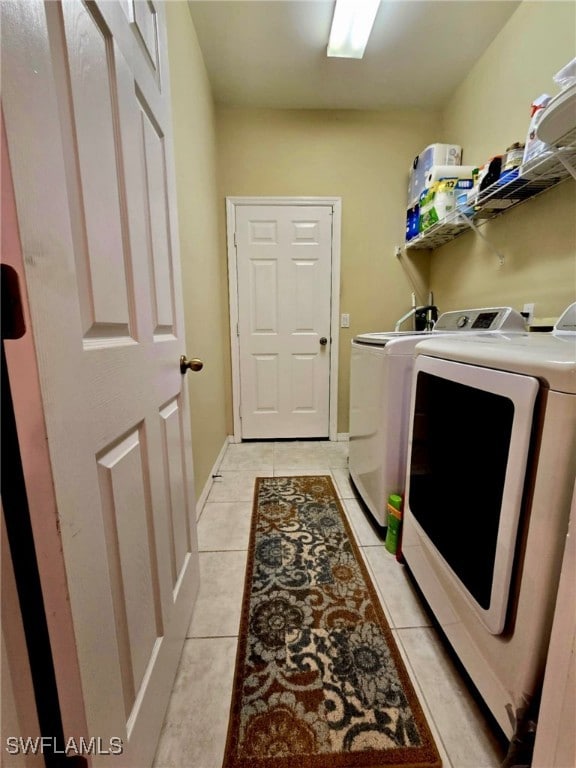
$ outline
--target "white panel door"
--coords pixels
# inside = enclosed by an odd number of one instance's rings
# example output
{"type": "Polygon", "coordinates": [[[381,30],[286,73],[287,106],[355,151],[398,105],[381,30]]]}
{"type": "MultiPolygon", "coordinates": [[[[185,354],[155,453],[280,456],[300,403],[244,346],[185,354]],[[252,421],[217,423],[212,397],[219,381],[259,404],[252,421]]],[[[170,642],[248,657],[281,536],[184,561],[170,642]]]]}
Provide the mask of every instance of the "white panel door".
{"type": "Polygon", "coordinates": [[[240,380],[240,409],[243,438],[288,438],[329,437],[331,320],[332,210],[332,206],[262,205],[238,205],[236,209],[236,230],[240,380]]]}
{"type": "MultiPolygon", "coordinates": [[[[80,682],[73,691],[61,665],[55,667],[60,694],[84,710],[88,733],[71,733],[65,720],[65,737],[101,739],[91,749],[105,753],[112,737],[122,740],[123,756],[115,760],[125,768],[144,768],[151,765],[198,586],[198,566],[190,428],[185,383],[178,366],[185,344],[174,189],[170,105],[164,10],[160,2],[100,2],[20,0],[2,2],[3,102],[50,455],[69,596],[80,682]]],[[[109,764],[111,756],[92,754],[93,766],[109,764]]]]}

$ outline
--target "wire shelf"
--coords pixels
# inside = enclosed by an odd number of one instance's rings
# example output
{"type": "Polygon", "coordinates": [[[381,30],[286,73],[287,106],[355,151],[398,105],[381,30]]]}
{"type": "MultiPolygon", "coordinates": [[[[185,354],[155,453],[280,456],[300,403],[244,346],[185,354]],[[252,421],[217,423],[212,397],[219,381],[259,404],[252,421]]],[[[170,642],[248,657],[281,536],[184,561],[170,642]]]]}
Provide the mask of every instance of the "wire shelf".
{"type": "Polygon", "coordinates": [[[407,250],[435,249],[449,242],[470,229],[470,221],[478,226],[512,208],[532,198],[574,176],[573,170],[576,166],[576,142],[567,147],[555,149],[553,153],[537,160],[528,168],[522,168],[522,176],[517,171],[505,172],[500,179],[482,192],[475,201],[470,201],[424,232],[404,244],[407,250]]]}

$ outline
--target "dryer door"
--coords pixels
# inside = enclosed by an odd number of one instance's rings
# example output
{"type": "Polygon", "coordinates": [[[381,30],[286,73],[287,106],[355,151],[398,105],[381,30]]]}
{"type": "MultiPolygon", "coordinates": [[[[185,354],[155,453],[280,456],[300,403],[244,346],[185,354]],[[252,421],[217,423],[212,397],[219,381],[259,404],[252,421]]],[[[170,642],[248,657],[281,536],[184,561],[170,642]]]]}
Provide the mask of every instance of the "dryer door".
{"type": "Polygon", "coordinates": [[[504,630],[522,500],[526,479],[534,410],[539,384],[536,378],[419,355],[417,359],[414,374],[409,451],[410,460],[405,525],[408,538],[413,525],[430,554],[440,561],[456,586],[464,592],[468,602],[490,632],[497,635],[504,630]]]}

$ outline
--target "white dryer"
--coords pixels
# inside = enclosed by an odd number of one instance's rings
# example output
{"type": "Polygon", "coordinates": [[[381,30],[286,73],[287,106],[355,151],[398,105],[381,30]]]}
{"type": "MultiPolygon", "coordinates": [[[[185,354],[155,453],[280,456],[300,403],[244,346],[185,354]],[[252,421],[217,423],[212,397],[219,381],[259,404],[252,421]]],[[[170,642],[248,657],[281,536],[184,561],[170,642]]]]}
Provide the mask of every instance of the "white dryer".
{"type": "Polygon", "coordinates": [[[494,307],[445,312],[441,315],[432,331],[383,332],[367,333],[356,336],[352,342],[350,383],[349,472],[354,485],[362,499],[380,526],[387,526],[386,504],[389,494],[404,494],[411,386],[414,352],[417,343],[428,337],[450,334],[466,337],[479,334],[526,334],[525,319],[511,307],[494,307]]]}
{"type": "Polygon", "coordinates": [[[523,712],[537,702],[541,687],[573,492],[576,467],[576,303],[567,309],[552,333],[470,338],[465,344],[456,336],[425,340],[417,345],[413,374],[402,550],[403,557],[450,643],[505,734],[511,738],[522,725],[523,712]]]}

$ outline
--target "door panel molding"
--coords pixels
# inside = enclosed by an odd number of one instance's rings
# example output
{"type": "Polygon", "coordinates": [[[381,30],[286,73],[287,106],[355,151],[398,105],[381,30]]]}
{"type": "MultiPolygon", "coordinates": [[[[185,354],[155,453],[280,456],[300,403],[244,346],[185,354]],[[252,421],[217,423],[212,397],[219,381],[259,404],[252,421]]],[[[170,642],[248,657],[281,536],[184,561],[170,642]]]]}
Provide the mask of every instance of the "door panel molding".
{"type": "MultiPolygon", "coordinates": [[[[312,207],[324,206],[332,208],[332,226],[331,307],[331,343],[329,409],[329,440],[337,440],[338,372],[339,346],[341,217],[342,202],[340,197],[281,197],[227,196],[226,201],[230,330],[232,375],[233,417],[234,432],[232,442],[240,442],[242,438],[242,428],[240,414],[240,365],[238,324],[239,320],[236,239],[236,217],[237,209],[242,206],[291,206],[312,207]]],[[[313,228],[308,228],[296,234],[301,241],[315,238],[313,228]]],[[[274,234],[266,230],[254,234],[268,239],[274,234]]]]}
{"type": "MultiPolygon", "coordinates": [[[[46,3],[40,0],[2,2],[3,83],[2,106],[6,123],[7,155],[12,170],[23,265],[22,281],[28,295],[27,340],[10,342],[14,348],[26,343],[27,355],[36,363],[25,371],[23,351],[7,359],[14,391],[32,391],[37,428],[22,453],[45,602],[65,739],[122,739],[122,766],[151,766],[199,585],[193,465],[187,387],[178,362],[185,346],[177,222],[164,3],[148,0],[141,23],[149,47],[161,63],[162,90],[136,34],[131,7],[110,1],[46,3]],[[30,477],[28,458],[33,449],[42,475],[30,477]],[[96,132],[96,156],[86,149],[96,132]],[[99,96],[93,101],[87,98],[82,85],[99,96]],[[49,491],[39,499],[40,483],[49,491]]],[[[109,765],[107,754],[91,754],[90,766],[109,765]]]]}

